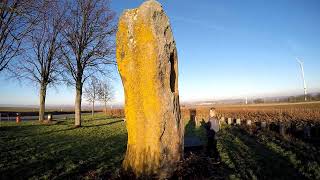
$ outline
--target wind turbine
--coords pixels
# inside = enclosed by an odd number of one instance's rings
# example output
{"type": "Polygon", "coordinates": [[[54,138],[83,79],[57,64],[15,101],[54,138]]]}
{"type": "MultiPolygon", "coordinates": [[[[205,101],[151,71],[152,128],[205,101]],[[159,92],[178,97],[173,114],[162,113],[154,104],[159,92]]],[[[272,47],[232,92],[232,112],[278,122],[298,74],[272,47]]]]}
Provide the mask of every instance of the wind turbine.
{"type": "Polygon", "coordinates": [[[297,58],[297,61],[300,65],[302,76],[304,88],[304,91],[305,101],[307,101],[307,87],[305,79],[304,71],[303,62],[297,58]]]}

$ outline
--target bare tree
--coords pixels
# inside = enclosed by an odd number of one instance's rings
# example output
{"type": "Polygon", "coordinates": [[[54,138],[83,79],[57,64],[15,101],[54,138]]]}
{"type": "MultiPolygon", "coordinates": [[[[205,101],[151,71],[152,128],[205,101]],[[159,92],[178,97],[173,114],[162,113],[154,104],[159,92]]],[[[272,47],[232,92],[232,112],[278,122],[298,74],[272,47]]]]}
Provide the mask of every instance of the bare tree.
{"type": "Polygon", "coordinates": [[[104,109],[106,113],[107,106],[107,103],[113,99],[113,90],[111,84],[110,84],[107,82],[102,82],[99,84],[98,99],[98,100],[102,102],[104,105],[104,109]]]}
{"type": "Polygon", "coordinates": [[[59,3],[52,0],[45,0],[40,3],[39,1],[38,8],[34,12],[38,18],[37,23],[32,27],[30,32],[26,38],[26,44],[30,45],[31,49],[24,54],[24,58],[19,58],[20,60],[16,67],[15,76],[22,79],[26,79],[36,83],[39,85],[39,96],[40,100],[39,117],[39,121],[44,121],[46,93],[48,85],[53,85],[58,82],[58,78],[60,66],[58,60],[62,58],[61,47],[61,31],[64,23],[63,16],[63,9],[59,3]]]}
{"type": "Polygon", "coordinates": [[[22,51],[21,44],[23,39],[27,34],[29,29],[32,25],[34,21],[29,20],[34,18],[32,13],[34,0],[2,0],[0,3],[0,72],[7,68],[10,61],[19,55],[22,51]]]}
{"type": "Polygon", "coordinates": [[[65,75],[67,83],[75,86],[76,91],[75,108],[75,126],[81,126],[81,111],[82,91],[83,85],[87,78],[97,73],[106,74],[106,68],[110,65],[115,65],[114,51],[115,47],[114,42],[114,37],[116,30],[116,26],[114,21],[115,13],[108,8],[110,4],[108,0],[76,0],[68,5],[69,9],[67,19],[67,23],[64,29],[63,35],[65,40],[65,44],[62,49],[64,56],[64,60],[61,62],[65,68],[67,74],[65,75]]]}
{"type": "Polygon", "coordinates": [[[84,96],[87,101],[91,103],[92,107],[92,119],[94,119],[95,103],[96,100],[98,100],[98,95],[100,87],[100,83],[102,83],[97,78],[93,76],[89,81],[87,85],[84,89],[84,96]]]}

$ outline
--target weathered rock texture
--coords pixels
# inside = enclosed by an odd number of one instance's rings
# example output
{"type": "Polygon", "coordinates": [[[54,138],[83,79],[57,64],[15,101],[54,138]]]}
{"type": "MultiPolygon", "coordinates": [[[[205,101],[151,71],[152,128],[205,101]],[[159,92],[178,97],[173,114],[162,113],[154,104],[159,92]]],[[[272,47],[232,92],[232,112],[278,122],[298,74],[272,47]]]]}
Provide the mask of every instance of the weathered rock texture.
{"type": "Polygon", "coordinates": [[[132,171],[138,176],[156,174],[161,178],[167,177],[171,172],[175,170],[176,163],[182,158],[183,150],[183,126],[180,113],[178,89],[178,73],[177,54],[176,47],[169,21],[161,6],[157,1],[151,0],[143,3],[139,8],[125,11],[119,20],[117,36],[117,51],[116,53],[118,66],[125,92],[125,111],[128,134],[128,141],[126,155],[123,164],[124,169],[132,171]]]}

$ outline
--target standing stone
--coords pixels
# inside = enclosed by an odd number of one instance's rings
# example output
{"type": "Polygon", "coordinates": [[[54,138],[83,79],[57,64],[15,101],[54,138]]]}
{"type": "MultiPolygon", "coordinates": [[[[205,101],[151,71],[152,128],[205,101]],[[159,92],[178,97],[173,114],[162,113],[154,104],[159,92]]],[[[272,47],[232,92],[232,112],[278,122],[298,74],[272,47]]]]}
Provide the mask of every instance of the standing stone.
{"type": "Polygon", "coordinates": [[[231,125],[232,123],[232,118],[228,118],[228,125],[231,125]]]}
{"type": "Polygon", "coordinates": [[[136,176],[149,175],[157,175],[161,179],[168,177],[174,171],[177,164],[182,158],[183,154],[183,137],[184,129],[180,112],[178,88],[178,63],[176,46],[168,19],[161,5],[156,0],[150,0],[143,3],[139,8],[127,10],[121,15],[118,26],[118,30],[116,40],[116,53],[118,68],[124,88],[125,96],[125,112],[128,135],[127,151],[123,163],[123,168],[134,172],[136,176]]]}

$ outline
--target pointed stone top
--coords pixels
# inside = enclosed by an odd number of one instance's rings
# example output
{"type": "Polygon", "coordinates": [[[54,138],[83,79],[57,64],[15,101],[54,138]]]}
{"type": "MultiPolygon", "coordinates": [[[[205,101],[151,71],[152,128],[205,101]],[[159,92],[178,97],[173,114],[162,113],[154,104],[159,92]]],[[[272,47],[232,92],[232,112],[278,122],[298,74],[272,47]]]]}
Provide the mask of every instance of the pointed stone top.
{"type": "Polygon", "coordinates": [[[148,0],[143,3],[142,4],[141,6],[162,6],[158,1],[154,0],[148,0]]]}
{"type": "Polygon", "coordinates": [[[139,11],[143,12],[141,13],[146,13],[152,11],[162,11],[162,6],[158,1],[154,0],[148,0],[144,2],[137,8],[131,9],[127,9],[124,11],[124,15],[127,16],[131,16],[129,15],[135,14],[139,11]]]}

